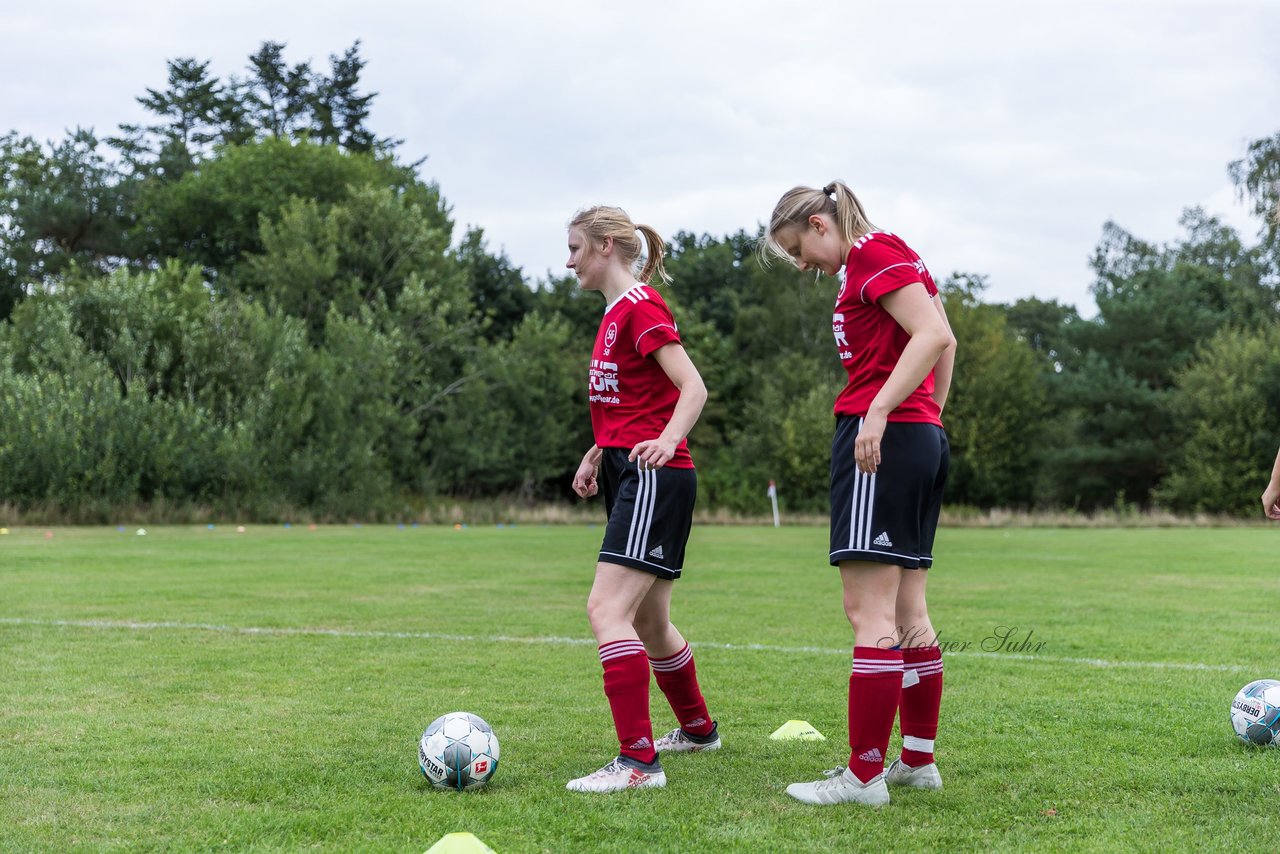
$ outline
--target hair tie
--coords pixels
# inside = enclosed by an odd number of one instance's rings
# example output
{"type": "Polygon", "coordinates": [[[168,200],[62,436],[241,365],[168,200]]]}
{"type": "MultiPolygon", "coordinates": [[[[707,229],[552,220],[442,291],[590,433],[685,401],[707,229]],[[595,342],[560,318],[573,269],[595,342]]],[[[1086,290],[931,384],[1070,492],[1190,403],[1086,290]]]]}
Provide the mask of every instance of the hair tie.
{"type": "Polygon", "coordinates": [[[836,186],[834,182],[832,182],[822,188],[823,193],[827,196],[833,196],[836,191],[836,186]]]}

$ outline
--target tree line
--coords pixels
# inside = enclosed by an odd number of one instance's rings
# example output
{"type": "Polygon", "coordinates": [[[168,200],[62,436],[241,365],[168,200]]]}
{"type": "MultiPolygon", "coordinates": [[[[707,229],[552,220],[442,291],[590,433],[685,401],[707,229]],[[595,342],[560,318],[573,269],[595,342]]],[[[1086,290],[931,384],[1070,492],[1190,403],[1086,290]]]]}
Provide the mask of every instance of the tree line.
{"type": "MultiPolygon", "coordinates": [[[[138,98],[153,120],[102,139],[83,128],[46,143],[12,132],[0,138],[0,500],[20,509],[52,508],[85,521],[108,520],[120,509],[164,500],[253,517],[404,518],[431,497],[571,501],[568,481],[590,439],[584,371],[602,304],[566,276],[532,282],[474,226],[458,236],[441,188],[366,126],[375,93],[361,91],[359,42],[321,69],[285,63],[283,44],[268,42],[250,58],[243,76],[219,80],[193,58],[169,62],[167,84],[138,98]]],[[[946,419],[954,456],[949,502],[981,508],[1077,509],[1161,507],[1180,512],[1252,514],[1280,438],[1280,240],[1274,215],[1280,184],[1279,135],[1254,142],[1228,170],[1261,222],[1255,245],[1199,208],[1184,212],[1180,239],[1157,246],[1107,222],[1092,260],[1097,315],[1085,320],[1074,307],[1032,297],[1007,304],[986,302],[980,272],[939,277],[960,349],[946,419]]],[[[757,514],[772,479],[789,511],[825,511],[832,401],[844,378],[831,341],[829,284],[756,260],[757,229],[726,235],[672,234],[668,299],[711,396],[691,439],[704,505],[757,514]]]]}

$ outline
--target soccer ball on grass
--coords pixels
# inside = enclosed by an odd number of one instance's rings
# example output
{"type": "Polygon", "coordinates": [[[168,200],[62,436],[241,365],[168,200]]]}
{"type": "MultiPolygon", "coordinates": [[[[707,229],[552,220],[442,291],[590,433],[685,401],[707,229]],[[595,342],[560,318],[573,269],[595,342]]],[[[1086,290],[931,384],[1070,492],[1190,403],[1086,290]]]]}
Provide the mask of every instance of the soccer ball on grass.
{"type": "Polygon", "coordinates": [[[446,789],[467,790],[481,787],[492,778],[499,762],[499,742],[490,725],[478,716],[464,712],[452,712],[439,717],[426,728],[419,742],[418,754],[420,770],[433,786],[446,789]]]}
{"type": "Polygon", "coordinates": [[[1233,730],[1240,739],[1250,744],[1262,746],[1280,746],[1280,681],[1267,679],[1250,682],[1238,692],[1231,704],[1230,718],[1233,730]]]}

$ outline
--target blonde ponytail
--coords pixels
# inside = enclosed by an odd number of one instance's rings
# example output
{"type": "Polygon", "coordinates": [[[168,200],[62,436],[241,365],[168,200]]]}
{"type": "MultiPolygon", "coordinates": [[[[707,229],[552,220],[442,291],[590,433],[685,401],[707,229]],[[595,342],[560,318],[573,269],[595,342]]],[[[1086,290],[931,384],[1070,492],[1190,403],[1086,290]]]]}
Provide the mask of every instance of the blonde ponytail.
{"type": "Polygon", "coordinates": [[[647,247],[645,264],[638,277],[639,282],[649,283],[656,274],[662,283],[670,285],[673,281],[666,271],[664,263],[665,244],[662,238],[654,228],[648,225],[641,224],[636,226],[636,230],[643,236],[647,247]]]}

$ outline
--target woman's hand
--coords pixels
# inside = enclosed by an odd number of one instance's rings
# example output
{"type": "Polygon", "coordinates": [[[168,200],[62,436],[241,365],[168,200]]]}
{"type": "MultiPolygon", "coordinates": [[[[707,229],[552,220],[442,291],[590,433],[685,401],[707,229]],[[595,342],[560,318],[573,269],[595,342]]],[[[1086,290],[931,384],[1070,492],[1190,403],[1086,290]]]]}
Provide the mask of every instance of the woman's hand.
{"type": "Polygon", "coordinates": [[[572,483],[572,488],[578,496],[585,499],[596,495],[598,491],[597,476],[597,466],[588,459],[584,458],[574,476],[572,483]]]}
{"type": "Polygon", "coordinates": [[[643,441],[635,446],[628,456],[628,461],[636,461],[639,470],[653,470],[660,469],[676,455],[677,442],[660,438],[643,441]]]}
{"type": "Polygon", "coordinates": [[[887,416],[876,412],[869,412],[864,418],[855,439],[855,461],[860,471],[867,474],[875,474],[881,461],[881,443],[887,424],[887,416]]]}
{"type": "Polygon", "coordinates": [[[1273,520],[1280,520],[1280,484],[1273,483],[1268,486],[1261,499],[1266,517],[1273,520]]]}

